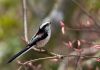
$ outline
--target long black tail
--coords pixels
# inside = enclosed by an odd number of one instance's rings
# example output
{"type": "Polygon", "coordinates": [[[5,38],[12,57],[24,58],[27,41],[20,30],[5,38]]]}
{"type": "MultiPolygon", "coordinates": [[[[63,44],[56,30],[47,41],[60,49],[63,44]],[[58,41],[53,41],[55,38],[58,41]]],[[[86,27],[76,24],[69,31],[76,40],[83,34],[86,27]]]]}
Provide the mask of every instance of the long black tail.
{"type": "Polygon", "coordinates": [[[30,50],[32,46],[27,46],[19,52],[9,59],[7,63],[10,63],[11,62],[18,57],[30,50]]]}

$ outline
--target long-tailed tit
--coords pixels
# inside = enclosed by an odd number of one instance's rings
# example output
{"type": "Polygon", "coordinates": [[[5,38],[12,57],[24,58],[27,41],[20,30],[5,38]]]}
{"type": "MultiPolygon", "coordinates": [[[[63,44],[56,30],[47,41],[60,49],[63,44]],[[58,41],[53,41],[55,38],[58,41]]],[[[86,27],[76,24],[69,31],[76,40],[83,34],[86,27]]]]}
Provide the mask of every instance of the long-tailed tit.
{"type": "Polygon", "coordinates": [[[39,28],[38,32],[33,36],[29,42],[29,44],[23,49],[19,52],[9,59],[8,63],[12,62],[13,60],[25,53],[34,47],[39,49],[40,48],[44,47],[47,43],[49,40],[51,36],[51,22],[46,22],[42,24],[39,28]]]}

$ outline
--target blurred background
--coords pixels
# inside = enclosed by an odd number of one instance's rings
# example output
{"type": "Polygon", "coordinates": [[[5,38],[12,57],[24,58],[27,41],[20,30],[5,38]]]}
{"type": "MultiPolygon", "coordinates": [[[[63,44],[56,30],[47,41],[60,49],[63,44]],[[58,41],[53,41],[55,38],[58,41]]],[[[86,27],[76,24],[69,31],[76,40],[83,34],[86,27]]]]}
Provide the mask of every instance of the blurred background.
{"type": "MultiPolygon", "coordinates": [[[[93,48],[93,46],[98,45],[100,44],[100,0],[27,0],[27,8],[28,36],[29,40],[31,39],[32,35],[34,35],[37,31],[42,21],[46,20],[46,18],[51,18],[49,19],[53,22],[52,27],[52,36],[49,42],[46,46],[45,49],[46,49],[55,53],[64,55],[75,54],[76,54],[76,51],[72,49],[65,47],[67,46],[63,43],[67,43],[70,41],[73,45],[73,42],[78,40],[83,42],[82,43],[81,45],[83,50],[85,50],[81,53],[84,55],[94,56],[99,57],[100,55],[99,48],[93,48]],[[65,34],[63,35],[61,31],[61,28],[59,22],[62,21],[63,21],[65,25],[65,34]]],[[[10,64],[6,64],[7,60],[12,56],[23,48],[24,48],[26,44],[23,40],[24,34],[23,12],[23,5],[22,0],[0,0],[0,70],[18,70],[20,66],[17,62],[19,59],[22,63],[23,62],[33,59],[37,59],[43,57],[48,57],[49,55],[41,53],[39,53],[33,50],[31,50],[21,57],[17,59],[11,63],[10,64]]],[[[61,60],[58,61],[54,60],[43,60],[32,63],[32,66],[26,65],[26,70],[75,70],[77,64],[77,70],[100,70],[100,62],[97,62],[96,59],[91,58],[93,57],[87,58],[81,58],[81,60],[78,65],[78,63],[77,58],[73,57],[74,58],[70,57],[69,58],[65,58],[61,60]]],[[[25,70],[23,66],[23,68],[19,70],[25,70]]],[[[76,46],[77,43],[76,43],[72,46],[76,46]]]]}

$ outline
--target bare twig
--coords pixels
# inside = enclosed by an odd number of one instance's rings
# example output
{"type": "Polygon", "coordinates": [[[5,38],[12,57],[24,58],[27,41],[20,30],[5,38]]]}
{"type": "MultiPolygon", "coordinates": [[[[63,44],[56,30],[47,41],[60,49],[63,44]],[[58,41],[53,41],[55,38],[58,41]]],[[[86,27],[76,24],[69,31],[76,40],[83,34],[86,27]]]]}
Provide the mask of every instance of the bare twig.
{"type": "Polygon", "coordinates": [[[27,6],[32,13],[33,14],[35,14],[38,19],[41,20],[44,16],[45,13],[42,8],[39,8],[39,6],[31,0],[27,0],[27,6]]]}
{"type": "Polygon", "coordinates": [[[23,0],[23,16],[24,28],[24,33],[25,41],[28,42],[28,38],[27,25],[27,11],[26,0],[23,0]]]}
{"type": "Polygon", "coordinates": [[[100,22],[96,21],[96,20],[93,16],[92,17],[90,13],[87,13],[89,12],[85,10],[76,0],[72,0],[72,2],[76,4],[84,13],[92,19],[97,27],[100,28],[100,26],[97,24],[100,22]]]}
{"type": "Polygon", "coordinates": [[[22,66],[21,66],[17,69],[20,70],[21,70],[22,66]]]}
{"type": "Polygon", "coordinates": [[[78,70],[79,67],[78,66],[80,62],[81,58],[81,52],[82,51],[78,52],[78,56],[79,55],[76,62],[75,69],[76,70],[78,70]]]}
{"type": "Polygon", "coordinates": [[[81,58],[79,57],[90,58],[95,58],[96,59],[100,57],[87,56],[83,55],[56,55],[54,56],[46,57],[35,59],[24,62],[25,63],[18,62],[19,65],[20,63],[20,68],[19,66],[18,70],[22,70],[20,69],[23,67],[29,63],[31,63],[42,60],[55,59],[59,59],[57,60],[62,59],[66,57],[77,57],[81,58]]]}
{"type": "Polygon", "coordinates": [[[74,28],[68,28],[67,26],[67,30],[79,31],[84,31],[95,32],[99,32],[99,30],[93,29],[86,29],[74,28]]]}
{"type": "Polygon", "coordinates": [[[47,57],[35,59],[33,60],[27,61],[23,63],[19,62],[18,64],[20,64],[20,68],[19,66],[18,70],[21,70],[23,66],[24,67],[26,64],[34,62],[41,60],[54,59],[60,59],[62,57],[58,56],[50,56],[52,57],[47,57]]]}
{"type": "Polygon", "coordinates": [[[50,56],[52,57],[48,57],[40,58],[28,61],[23,64],[25,64],[38,61],[41,60],[52,59],[58,59],[60,57],[56,56],[50,56]]]}
{"type": "MultiPolygon", "coordinates": [[[[98,53],[96,52],[100,50],[98,49],[93,49],[93,47],[91,47],[91,49],[89,46],[89,48],[83,48],[83,50],[81,54],[80,59],[84,59],[82,58],[86,59],[90,59],[89,58],[95,59],[95,61],[96,61],[100,59],[100,57],[96,56],[98,57],[92,56],[87,55],[90,54],[98,53]],[[89,52],[89,49],[90,48],[91,52],[90,50],[89,52]]],[[[65,58],[63,57],[64,58],[58,69],[59,70],[63,70],[61,69],[65,70],[66,68],[67,63],[66,63],[69,59],[69,62],[70,61],[75,60],[73,59],[79,57],[79,54],[78,56],[76,51],[75,51],[73,52],[68,55],[66,55],[65,58]],[[66,57],[70,57],[69,58],[68,60],[67,59],[66,57]]],[[[99,62],[100,61],[98,61],[98,62],[99,62]]],[[[74,63],[74,62],[73,61],[73,63],[74,63]]]]}
{"type": "Polygon", "coordinates": [[[27,61],[23,63],[20,62],[19,64],[22,65],[28,64],[29,63],[38,61],[42,60],[53,59],[63,59],[65,57],[78,57],[91,58],[95,58],[96,59],[100,57],[87,56],[83,55],[59,55],[61,54],[58,55],[47,57],[40,58],[27,61]]]}

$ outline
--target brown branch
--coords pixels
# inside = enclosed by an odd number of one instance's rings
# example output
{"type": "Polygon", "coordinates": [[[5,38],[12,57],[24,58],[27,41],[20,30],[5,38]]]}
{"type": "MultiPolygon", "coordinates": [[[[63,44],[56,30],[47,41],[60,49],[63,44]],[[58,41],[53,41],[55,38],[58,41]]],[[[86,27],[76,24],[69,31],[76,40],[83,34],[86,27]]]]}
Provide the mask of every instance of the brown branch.
{"type": "Polygon", "coordinates": [[[25,64],[38,61],[41,60],[53,59],[57,59],[61,57],[58,56],[50,56],[52,57],[48,57],[40,58],[28,61],[23,64],[25,64]]]}
{"type": "Polygon", "coordinates": [[[99,32],[99,30],[95,29],[85,29],[73,28],[68,28],[67,26],[67,30],[79,31],[88,31],[95,32],[99,32]]]}
{"type": "MultiPolygon", "coordinates": [[[[63,55],[57,54],[55,55],[54,53],[54,56],[46,57],[35,59],[24,62],[25,63],[18,62],[19,65],[20,63],[20,68],[19,66],[18,70],[22,70],[20,69],[26,65],[26,64],[31,63],[42,60],[55,59],[59,59],[57,60],[62,59],[66,57],[78,57],[91,58],[95,58],[96,59],[100,57],[87,56],[83,55],[63,55]]],[[[50,51],[50,53],[51,53],[51,52],[50,51]]]]}
{"type": "MultiPolygon", "coordinates": [[[[81,52],[81,56],[77,55],[77,52],[75,51],[71,53],[68,55],[67,56],[67,57],[71,57],[68,59],[69,58],[64,58],[62,62],[61,61],[59,68],[58,66],[58,70],[60,70],[64,69],[62,70],[66,69],[67,61],[69,60],[70,61],[74,60],[74,62],[72,62],[72,65],[75,61],[74,58],[79,57],[83,59],[83,58],[87,58],[85,59],[90,58],[95,59],[96,62],[98,58],[99,60],[100,58],[100,57],[89,56],[88,54],[94,54],[98,52],[99,50],[100,49],[96,49],[93,47],[88,47],[90,48],[85,48],[81,49],[84,51],[81,52]],[[90,51],[89,52],[89,50],[90,50],[90,51]]],[[[65,57],[66,57],[66,56],[65,56],[65,57]]]]}
{"type": "Polygon", "coordinates": [[[17,69],[20,70],[21,70],[22,66],[21,66],[17,69]]]}
{"type": "Polygon", "coordinates": [[[41,20],[41,18],[43,18],[45,11],[44,13],[43,9],[39,8],[39,6],[35,4],[32,0],[27,0],[27,5],[29,9],[32,13],[33,14],[35,14],[37,18],[41,20]]]}
{"type": "Polygon", "coordinates": [[[100,21],[97,21],[93,16],[92,17],[90,13],[87,13],[89,12],[85,10],[76,0],[72,0],[72,2],[76,4],[84,13],[92,19],[97,27],[100,28],[99,24],[98,26],[99,22],[100,21]]]}
{"type": "Polygon", "coordinates": [[[81,59],[81,52],[83,51],[79,51],[78,53],[79,57],[78,55],[75,67],[75,70],[78,70],[79,66],[78,66],[81,59]]]}
{"type": "Polygon", "coordinates": [[[24,33],[25,41],[28,42],[28,38],[27,25],[27,9],[26,0],[23,0],[23,17],[24,29],[24,33]]]}
{"type": "Polygon", "coordinates": [[[21,65],[20,66],[18,69],[19,70],[21,70],[23,66],[27,65],[26,64],[35,62],[41,60],[54,59],[60,59],[62,57],[58,56],[53,56],[49,57],[39,58],[38,59],[30,60],[23,63],[19,62],[17,63],[21,65]]]}

